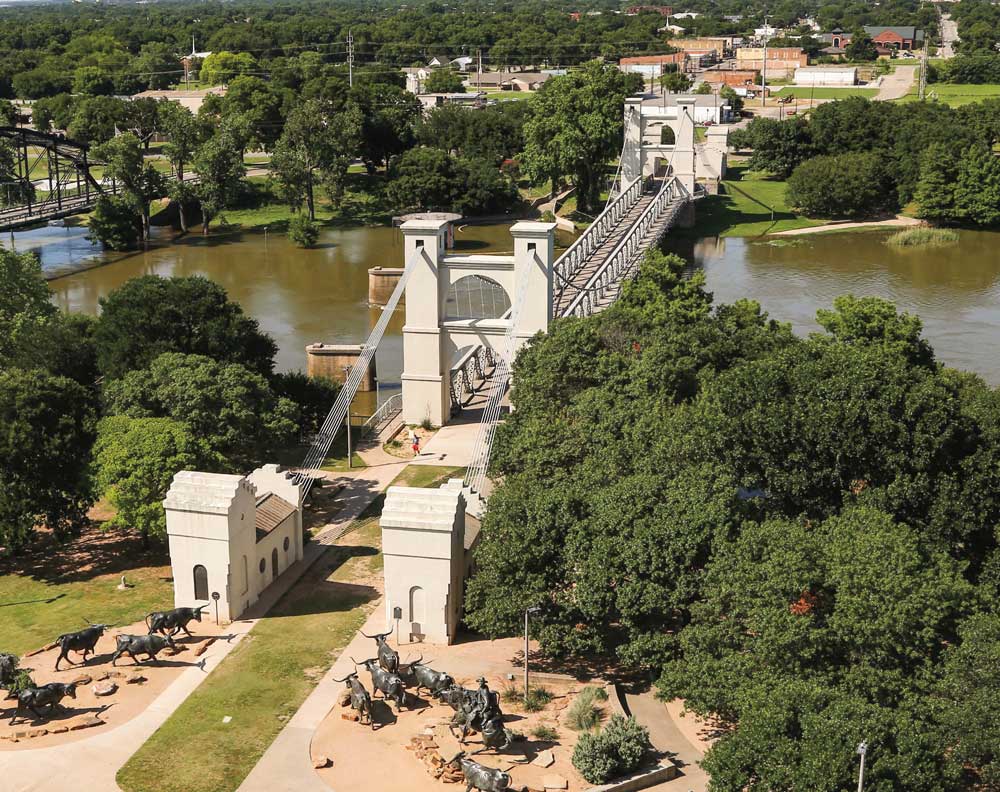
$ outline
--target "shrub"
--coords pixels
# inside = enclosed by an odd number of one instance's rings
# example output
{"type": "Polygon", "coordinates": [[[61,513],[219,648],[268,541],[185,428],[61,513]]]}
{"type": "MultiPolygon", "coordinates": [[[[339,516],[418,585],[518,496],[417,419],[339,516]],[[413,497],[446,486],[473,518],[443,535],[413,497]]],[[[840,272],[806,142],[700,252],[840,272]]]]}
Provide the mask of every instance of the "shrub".
{"type": "Polygon", "coordinates": [[[558,732],[553,728],[546,724],[540,724],[531,731],[531,735],[538,740],[548,742],[555,742],[558,738],[558,732]]]}
{"type": "Polygon", "coordinates": [[[309,248],[314,246],[318,240],[319,236],[319,226],[314,222],[305,214],[297,214],[289,220],[288,227],[288,238],[297,246],[303,248],[309,248]]]}
{"type": "Polygon", "coordinates": [[[936,245],[942,245],[957,242],[959,237],[958,232],[948,229],[927,228],[919,227],[904,230],[893,234],[885,240],[887,245],[899,247],[906,247],[936,245]]]}
{"type": "Polygon", "coordinates": [[[579,694],[567,714],[568,722],[571,728],[578,731],[588,731],[596,727],[601,721],[604,709],[595,702],[606,701],[608,697],[607,693],[603,687],[590,686],[583,689],[579,694]]]}
{"type": "Polygon", "coordinates": [[[526,701],[524,696],[523,687],[515,685],[506,685],[501,692],[502,701],[523,705],[525,710],[532,712],[541,711],[554,697],[550,690],[542,686],[530,687],[526,701]]]}
{"type": "Polygon", "coordinates": [[[17,671],[12,682],[7,689],[7,698],[16,698],[21,691],[36,686],[28,671],[22,669],[17,671]]]}
{"type": "Polygon", "coordinates": [[[632,771],[640,764],[650,747],[648,731],[632,718],[625,718],[617,715],[599,732],[582,734],[575,748],[572,757],[573,765],[590,784],[601,784],[632,771]]]}
{"type": "Polygon", "coordinates": [[[141,219],[131,202],[123,196],[112,195],[99,197],[89,220],[89,239],[94,242],[99,242],[107,248],[117,251],[131,250],[138,247],[142,232],[141,219]]]}

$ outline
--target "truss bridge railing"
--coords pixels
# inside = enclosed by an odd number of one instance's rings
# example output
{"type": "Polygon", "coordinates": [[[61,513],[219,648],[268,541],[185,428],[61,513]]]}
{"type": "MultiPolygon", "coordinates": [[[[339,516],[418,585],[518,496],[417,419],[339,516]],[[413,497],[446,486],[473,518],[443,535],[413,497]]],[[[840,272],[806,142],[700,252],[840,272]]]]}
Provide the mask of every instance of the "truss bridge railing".
{"type": "Polygon", "coordinates": [[[552,265],[558,281],[553,300],[558,303],[566,287],[591,256],[600,246],[615,227],[643,195],[643,180],[637,177],[610,201],[606,207],[594,221],[552,265]]]}
{"type": "Polygon", "coordinates": [[[565,316],[585,317],[606,306],[613,290],[617,294],[623,281],[634,275],[643,254],[648,248],[657,243],[662,236],[672,225],[681,209],[690,198],[688,191],[676,177],[669,177],[663,181],[654,199],[632,226],[627,234],[613,251],[609,254],[580,291],[560,315],[565,316]]]}

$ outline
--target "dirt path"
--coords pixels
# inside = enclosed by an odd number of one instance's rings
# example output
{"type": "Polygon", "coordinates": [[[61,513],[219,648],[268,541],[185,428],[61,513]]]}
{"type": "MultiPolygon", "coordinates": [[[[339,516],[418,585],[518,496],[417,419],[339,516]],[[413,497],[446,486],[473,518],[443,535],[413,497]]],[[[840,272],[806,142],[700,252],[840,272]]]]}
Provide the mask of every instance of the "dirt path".
{"type": "Polygon", "coordinates": [[[898,66],[894,73],[883,76],[876,99],[882,101],[889,101],[900,99],[908,94],[915,84],[918,68],[915,64],[911,66],[898,66]]]}
{"type": "Polygon", "coordinates": [[[834,231],[856,229],[870,229],[901,227],[910,227],[922,225],[924,221],[914,218],[898,215],[893,218],[885,220],[834,223],[818,226],[787,230],[774,233],[768,236],[790,236],[812,234],[834,231]]]}

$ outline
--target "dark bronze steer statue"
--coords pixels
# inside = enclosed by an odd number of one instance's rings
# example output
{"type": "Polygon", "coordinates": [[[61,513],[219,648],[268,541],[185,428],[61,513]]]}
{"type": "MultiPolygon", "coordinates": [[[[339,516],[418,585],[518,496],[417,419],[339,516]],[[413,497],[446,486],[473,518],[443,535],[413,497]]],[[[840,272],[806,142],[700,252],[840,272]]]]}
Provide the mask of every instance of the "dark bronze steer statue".
{"type": "Polygon", "coordinates": [[[406,697],[405,684],[399,674],[387,672],[379,666],[376,659],[372,658],[360,663],[354,661],[356,665],[364,666],[370,672],[374,691],[382,694],[383,699],[395,701],[397,713],[406,705],[406,697]]]}
{"type": "Polygon", "coordinates": [[[117,658],[127,653],[136,664],[142,662],[137,656],[141,654],[147,655],[147,659],[159,663],[157,654],[168,646],[172,649],[177,648],[170,635],[147,634],[142,636],[126,635],[116,635],[116,649],[112,658],[112,666],[116,665],[117,658]]]}
{"type": "Polygon", "coordinates": [[[175,635],[182,629],[189,638],[192,634],[188,629],[188,624],[192,621],[202,622],[202,609],[209,606],[203,605],[195,608],[185,607],[176,608],[172,610],[163,612],[152,612],[145,618],[149,634],[158,633],[175,635]]]}
{"type": "Polygon", "coordinates": [[[82,653],[83,658],[80,664],[85,665],[87,660],[87,654],[93,654],[97,643],[106,630],[113,626],[104,624],[91,624],[91,626],[81,631],[62,635],[56,641],[60,647],[60,653],[55,664],[55,670],[59,670],[59,664],[64,658],[73,666],[72,662],[68,656],[69,651],[82,653]]]}
{"type": "Polygon", "coordinates": [[[350,692],[351,707],[359,713],[359,722],[364,724],[366,716],[370,726],[374,729],[374,724],[372,716],[373,709],[371,697],[363,685],[358,679],[357,672],[353,672],[343,679],[333,679],[337,682],[346,682],[350,692]]]}
{"type": "Polygon", "coordinates": [[[454,679],[446,673],[437,671],[422,663],[422,654],[419,659],[401,667],[399,673],[408,687],[412,687],[415,693],[419,693],[420,689],[424,688],[436,696],[442,691],[454,685],[454,679]]]}
{"type": "Polygon", "coordinates": [[[509,774],[498,769],[490,768],[464,757],[461,752],[447,764],[458,764],[461,768],[466,786],[466,792],[477,790],[481,792],[507,792],[511,781],[509,774]]]}
{"type": "Polygon", "coordinates": [[[19,659],[16,655],[4,653],[0,653],[0,688],[8,688],[14,681],[17,675],[19,659]]]}
{"type": "Polygon", "coordinates": [[[399,667],[399,657],[398,653],[390,647],[385,638],[392,634],[389,632],[369,636],[361,632],[365,637],[374,639],[376,641],[378,662],[382,669],[392,674],[398,673],[399,667]]]}
{"type": "Polygon", "coordinates": [[[28,710],[39,720],[43,718],[40,708],[48,707],[48,715],[57,707],[62,709],[61,700],[65,697],[76,699],[76,683],[60,683],[55,682],[36,687],[31,687],[24,690],[18,695],[18,703],[9,725],[13,725],[24,710],[28,710]]]}

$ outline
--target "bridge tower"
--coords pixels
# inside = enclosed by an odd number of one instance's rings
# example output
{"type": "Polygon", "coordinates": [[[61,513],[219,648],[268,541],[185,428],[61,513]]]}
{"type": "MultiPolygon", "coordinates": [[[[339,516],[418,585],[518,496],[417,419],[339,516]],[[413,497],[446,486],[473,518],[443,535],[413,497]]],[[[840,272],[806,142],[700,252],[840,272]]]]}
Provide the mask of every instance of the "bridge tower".
{"type": "Polygon", "coordinates": [[[655,100],[632,97],[626,99],[624,108],[625,144],[623,148],[621,171],[621,189],[638,177],[663,176],[669,173],[676,175],[683,186],[693,195],[696,175],[695,160],[695,111],[696,97],[692,95],[676,95],[671,106],[662,106],[655,100]]]}
{"type": "Polygon", "coordinates": [[[513,318],[515,322],[514,350],[536,333],[547,331],[553,312],[554,223],[520,222],[511,227],[514,255],[445,255],[446,220],[414,219],[400,226],[404,237],[404,262],[416,261],[405,288],[405,320],[403,331],[402,416],[406,424],[427,421],[442,426],[450,417],[453,399],[453,372],[463,365],[463,357],[485,348],[495,355],[508,355],[506,338],[513,318]]]}

